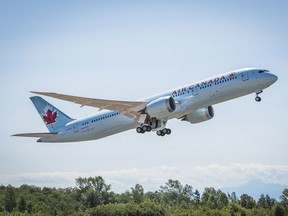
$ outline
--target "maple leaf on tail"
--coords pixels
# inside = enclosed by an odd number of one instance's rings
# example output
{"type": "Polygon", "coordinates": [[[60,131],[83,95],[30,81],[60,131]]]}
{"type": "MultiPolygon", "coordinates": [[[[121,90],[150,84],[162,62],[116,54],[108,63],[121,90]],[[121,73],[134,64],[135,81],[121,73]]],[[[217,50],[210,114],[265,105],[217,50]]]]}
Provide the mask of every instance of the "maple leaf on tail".
{"type": "Polygon", "coordinates": [[[48,111],[47,111],[45,116],[43,116],[43,118],[47,125],[51,124],[56,122],[57,114],[57,112],[52,112],[49,108],[48,111]]]}

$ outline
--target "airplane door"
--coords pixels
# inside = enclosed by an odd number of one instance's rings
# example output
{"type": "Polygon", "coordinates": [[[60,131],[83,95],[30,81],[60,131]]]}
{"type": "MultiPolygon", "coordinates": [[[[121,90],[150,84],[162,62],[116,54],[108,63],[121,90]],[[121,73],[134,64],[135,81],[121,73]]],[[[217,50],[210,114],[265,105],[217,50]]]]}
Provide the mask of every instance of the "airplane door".
{"type": "Polygon", "coordinates": [[[198,95],[198,90],[197,86],[193,86],[192,91],[192,95],[194,96],[198,95]]]}
{"type": "Polygon", "coordinates": [[[249,80],[248,72],[243,72],[241,73],[242,77],[242,80],[245,81],[249,80]]]}
{"type": "Polygon", "coordinates": [[[73,125],[74,134],[75,133],[79,131],[79,129],[78,124],[77,123],[73,125]]]}

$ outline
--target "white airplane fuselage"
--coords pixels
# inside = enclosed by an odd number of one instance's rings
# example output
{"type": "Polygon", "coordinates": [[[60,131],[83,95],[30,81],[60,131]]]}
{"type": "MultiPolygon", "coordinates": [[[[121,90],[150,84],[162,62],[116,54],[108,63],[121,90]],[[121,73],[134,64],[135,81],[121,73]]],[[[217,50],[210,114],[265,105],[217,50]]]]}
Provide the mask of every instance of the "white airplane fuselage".
{"type": "MultiPolygon", "coordinates": [[[[149,102],[165,96],[172,96],[176,103],[176,109],[164,119],[169,120],[175,118],[181,118],[194,112],[201,108],[210,106],[229,100],[253,93],[261,93],[263,89],[267,88],[277,80],[277,76],[265,70],[253,68],[255,69],[242,69],[223,74],[176,88],[166,92],[147,98],[139,100],[149,102]]],[[[115,111],[103,110],[91,116],[81,119],[72,121],[68,123],[59,131],[57,136],[47,138],[43,137],[38,140],[38,142],[72,142],[92,140],[98,139],[136,128],[141,124],[139,122],[115,111]]]]}

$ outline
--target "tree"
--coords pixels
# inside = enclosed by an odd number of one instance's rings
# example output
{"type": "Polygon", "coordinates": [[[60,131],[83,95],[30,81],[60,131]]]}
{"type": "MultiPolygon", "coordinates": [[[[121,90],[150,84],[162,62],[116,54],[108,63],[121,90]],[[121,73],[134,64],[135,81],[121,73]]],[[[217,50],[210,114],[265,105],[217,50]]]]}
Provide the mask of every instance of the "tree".
{"type": "Polygon", "coordinates": [[[146,201],[139,204],[137,204],[133,202],[125,204],[114,204],[100,205],[90,210],[89,215],[94,216],[116,216],[123,215],[131,216],[135,215],[140,216],[162,216],[166,215],[164,209],[160,206],[152,202],[146,201]]]}
{"type": "Polygon", "coordinates": [[[88,208],[92,208],[97,206],[97,204],[101,204],[100,203],[96,194],[95,191],[91,190],[90,189],[87,193],[86,202],[86,204],[88,208]]]}
{"type": "Polygon", "coordinates": [[[285,189],[284,189],[281,196],[280,197],[281,203],[286,209],[287,211],[288,209],[288,188],[287,188],[285,189]]]}
{"type": "Polygon", "coordinates": [[[27,207],[26,200],[23,196],[20,196],[18,204],[18,210],[21,212],[25,212],[27,207]]]}
{"type": "Polygon", "coordinates": [[[138,184],[136,184],[134,188],[131,188],[131,193],[133,200],[135,203],[139,203],[143,202],[144,198],[144,190],[142,186],[138,184]]]}
{"type": "Polygon", "coordinates": [[[165,186],[161,186],[160,189],[160,193],[162,193],[165,204],[170,205],[178,205],[184,202],[186,204],[192,201],[194,197],[193,189],[192,186],[186,184],[184,187],[178,180],[175,180],[169,179],[167,183],[165,183],[165,186]]]}
{"type": "Polygon", "coordinates": [[[27,204],[27,211],[30,215],[31,214],[33,210],[33,206],[31,202],[27,204]]]}
{"type": "Polygon", "coordinates": [[[261,194],[261,195],[257,203],[258,205],[259,206],[263,208],[267,208],[266,204],[266,200],[264,194],[261,194]]]}
{"type": "Polygon", "coordinates": [[[194,193],[194,200],[196,205],[200,204],[200,202],[201,196],[199,191],[198,190],[197,188],[194,193]]]}
{"type": "Polygon", "coordinates": [[[96,177],[82,178],[80,177],[76,179],[76,187],[78,191],[80,199],[81,200],[83,201],[87,209],[88,208],[94,207],[101,204],[108,204],[110,199],[111,191],[110,193],[111,185],[106,185],[105,181],[100,175],[96,177]]]}
{"type": "Polygon", "coordinates": [[[256,205],[256,203],[254,199],[250,196],[246,194],[244,194],[240,196],[240,200],[239,201],[241,206],[247,209],[251,209],[255,207],[256,205]]]}
{"type": "Polygon", "coordinates": [[[16,202],[15,191],[14,186],[13,188],[10,184],[9,187],[8,185],[5,191],[5,196],[4,200],[5,204],[5,210],[9,212],[12,212],[13,210],[16,206],[16,202]]]}
{"type": "Polygon", "coordinates": [[[228,208],[229,208],[230,215],[232,216],[241,215],[245,216],[245,212],[243,208],[237,203],[230,203],[228,208]]]}
{"type": "Polygon", "coordinates": [[[230,195],[228,192],[228,198],[230,203],[237,203],[238,199],[238,198],[235,192],[232,192],[230,195]]]}
{"type": "Polygon", "coordinates": [[[131,191],[126,190],[128,191],[125,191],[124,193],[117,195],[116,196],[116,201],[117,203],[121,203],[125,204],[131,202],[132,202],[132,196],[130,192],[131,191]]]}
{"type": "Polygon", "coordinates": [[[211,209],[222,209],[227,206],[228,206],[229,201],[227,195],[220,190],[217,190],[217,191],[212,187],[208,188],[205,188],[203,193],[202,194],[201,201],[204,206],[206,206],[211,209]]]}
{"type": "Polygon", "coordinates": [[[265,197],[264,194],[261,194],[261,195],[257,203],[259,207],[265,208],[268,209],[268,208],[271,209],[276,202],[276,200],[272,198],[269,198],[271,197],[267,194],[265,197]]]}
{"type": "Polygon", "coordinates": [[[161,204],[162,202],[162,194],[157,191],[153,192],[149,192],[145,193],[144,198],[145,196],[145,200],[147,200],[151,201],[156,204],[161,204]]]}
{"type": "Polygon", "coordinates": [[[91,188],[96,191],[105,192],[110,191],[111,187],[111,185],[107,185],[105,182],[105,180],[100,176],[98,176],[96,177],[82,178],[80,177],[75,180],[76,184],[76,188],[80,189],[81,191],[85,192],[91,188]]]}
{"type": "Polygon", "coordinates": [[[274,206],[273,209],[273,215],[276,216],[284,216],[285,215],[285,211],[283,207],[284,206],[281,206],[278,204],[274,206]]]}

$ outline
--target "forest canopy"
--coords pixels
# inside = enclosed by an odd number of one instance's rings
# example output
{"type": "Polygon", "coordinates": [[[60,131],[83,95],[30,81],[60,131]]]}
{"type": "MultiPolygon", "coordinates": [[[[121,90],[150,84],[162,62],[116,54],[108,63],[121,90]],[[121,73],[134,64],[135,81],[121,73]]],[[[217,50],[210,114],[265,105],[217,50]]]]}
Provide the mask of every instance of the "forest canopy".
{"type": "Polygon", "coordinates": [[[111,185],[107,184],[101,176],[84,178],[80,177],[75,180],[76,186],[67,188],[61,188],[39,187],[31,185],[21,185],[20,187],[6,186],[0,186],[0,215],[46,215],[105,216],[129,216],[133,215],[146,216],[171,216],[182,215],[188,216],[213,215],[226,216],[230,215],[235,216],[256,215],[273,215],[277,216],[288,215],[288,188],[283,190],[281,197],[277,200],[267,195],[262,194],[257,201],[247,194],[241,194],[239,197],[235,192],[231,193],[225,193],[212,187],[207,187],[201,194],[198,190],[187,184],[183,185],[180,181],[170,179],[156,191],[152,192],[151,191],[145,192],[141,184],[137,184],[121,194],[116,193],[111,190],[111,185]]]}

